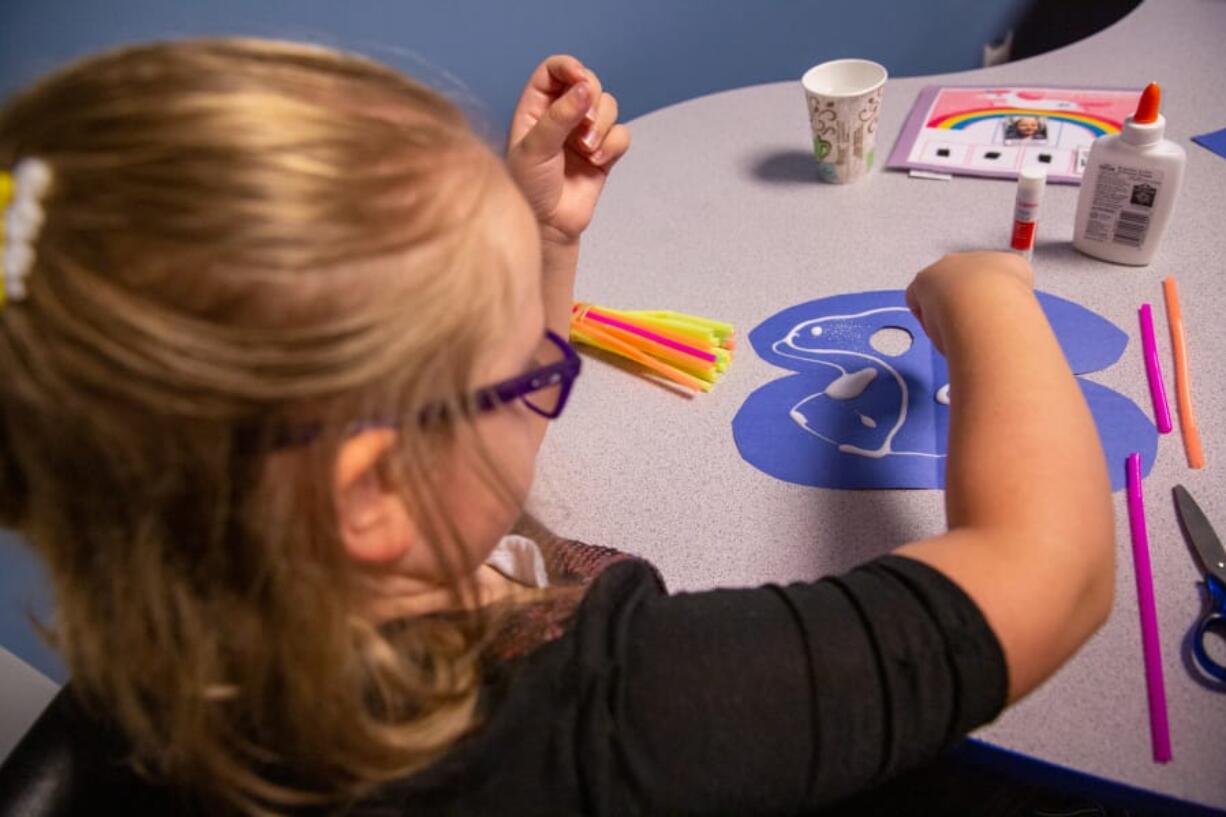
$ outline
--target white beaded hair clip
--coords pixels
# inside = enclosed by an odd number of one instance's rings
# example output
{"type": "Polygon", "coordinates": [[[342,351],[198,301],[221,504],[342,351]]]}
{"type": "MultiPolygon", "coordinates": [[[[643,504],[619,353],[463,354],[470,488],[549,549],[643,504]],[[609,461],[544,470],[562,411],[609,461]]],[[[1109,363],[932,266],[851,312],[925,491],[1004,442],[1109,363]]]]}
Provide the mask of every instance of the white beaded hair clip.
{"type": "Polygon", "coordinates": [[[26,297],[26,280],[35,261],[34,247],[45,218],[42,201],[52,182],[52,171],[45,161],[35,158],[24,158],[17,163],[11,174],[0,171],[0,211],[4,211],[0,233],[0,271],[3,275],[3,287],[0,293],[0,306],[9,301],[20,301],[26,297]]]}

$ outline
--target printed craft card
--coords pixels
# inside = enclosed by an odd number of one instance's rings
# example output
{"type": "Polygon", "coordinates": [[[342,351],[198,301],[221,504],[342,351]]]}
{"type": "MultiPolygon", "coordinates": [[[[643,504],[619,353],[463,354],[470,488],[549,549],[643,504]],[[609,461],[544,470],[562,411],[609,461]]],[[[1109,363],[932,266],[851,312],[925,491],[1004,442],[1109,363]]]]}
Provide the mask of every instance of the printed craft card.
{"type": "Polygon", "coordinates": [[[1086,90],[1046,87],[954,87],[928,86],[919,94],[887,163],[886,167],[1015,179],[1023,168],[1031,166],[1046,167],[1050,182],[1080,184],[1091,143],[1100,136],[1119,132],[1125,118],[1134,112],[1142,90],[1086,90]]]}

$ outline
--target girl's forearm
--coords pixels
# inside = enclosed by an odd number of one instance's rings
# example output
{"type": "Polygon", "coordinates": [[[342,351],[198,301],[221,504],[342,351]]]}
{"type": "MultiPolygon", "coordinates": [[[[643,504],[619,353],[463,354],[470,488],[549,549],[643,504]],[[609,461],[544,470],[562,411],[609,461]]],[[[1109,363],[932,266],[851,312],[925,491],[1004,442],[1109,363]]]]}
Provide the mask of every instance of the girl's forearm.
{"type": "Polygon", "coordinates": [[[940,318],[950,372],[951,422],[946,501],[950,526],[1002,528],[1042,538],[1077,534],[1088,520],[1110,516],[1108,481],[1097,431],[1079,386],[1033,293],[1021,286],[967,286],[940,318]]]}
{"type": "Polygon", "coordinates": [[[571,309],[574,299],[574,289],[579,253],[579,240],[560,243],[546,239],[542,241],[542,288],[546,323],[547,327],[563,337],[568,337],[571,309]]]}
{"type": "Polygon", "coordinates": [[[925,325],[941,339],[950,367],[951,420],[946,492],[949,533],[902,547],[899,551],[934,566],[959,584],[977,603],[1000,640],[1010,672],[1009,700],[1016,700],[1042,682],[1076,651],[1109,614],[1114,583],[1114,528],[1109,482],[1096,427],[1077,383],[1031,289],[1022,280],[996,275],[970,276],[939,298],[938,315],[926,309],[925,325]]]}

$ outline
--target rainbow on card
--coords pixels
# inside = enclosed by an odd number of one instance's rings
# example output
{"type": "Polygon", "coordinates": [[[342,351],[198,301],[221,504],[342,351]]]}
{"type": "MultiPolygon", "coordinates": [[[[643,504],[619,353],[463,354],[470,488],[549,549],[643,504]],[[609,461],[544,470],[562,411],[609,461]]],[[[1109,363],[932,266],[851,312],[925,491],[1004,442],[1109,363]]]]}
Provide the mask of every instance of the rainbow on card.
{"type": "Polygon", "coordinates": [[[1041,117],[1050,121],[1064,122],[1086,128],[1096,136],[1119,133],[1121,129],[1120,122],[1094,115],[1068,111],[1009,107],[1007,108],[987,108],[957,112],[928,120],[926,127],[939,129],[962,130],[976,123],[991,119],[1019,117],[1041,117]]]}

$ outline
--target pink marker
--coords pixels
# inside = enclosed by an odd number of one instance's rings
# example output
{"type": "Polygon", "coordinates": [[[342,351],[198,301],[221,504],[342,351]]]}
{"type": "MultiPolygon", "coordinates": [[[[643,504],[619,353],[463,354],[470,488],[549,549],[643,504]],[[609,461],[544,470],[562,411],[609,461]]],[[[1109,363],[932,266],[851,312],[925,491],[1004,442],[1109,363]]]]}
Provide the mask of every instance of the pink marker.
{"type": "Polygon", "coordinates": [[[1143,356],[1154,410],[1156,425],[1159,432],[1164,434],[1172,432],[1173,423],[1165,390],[1157,348],[1150,304],[1146,303],[1141,306],[1139,311],[1143,356]]]}
{"type": "Polygon", "coordinates": [[[1149,546],[1144,509],[1140,454],[1134,452],[1127,457],[1126,468],[1127,500],[1141,629],[1153,758],[1156,763],[1170,763],[1172,755],[1161,651],[1151,568],[1149,546]]]}

